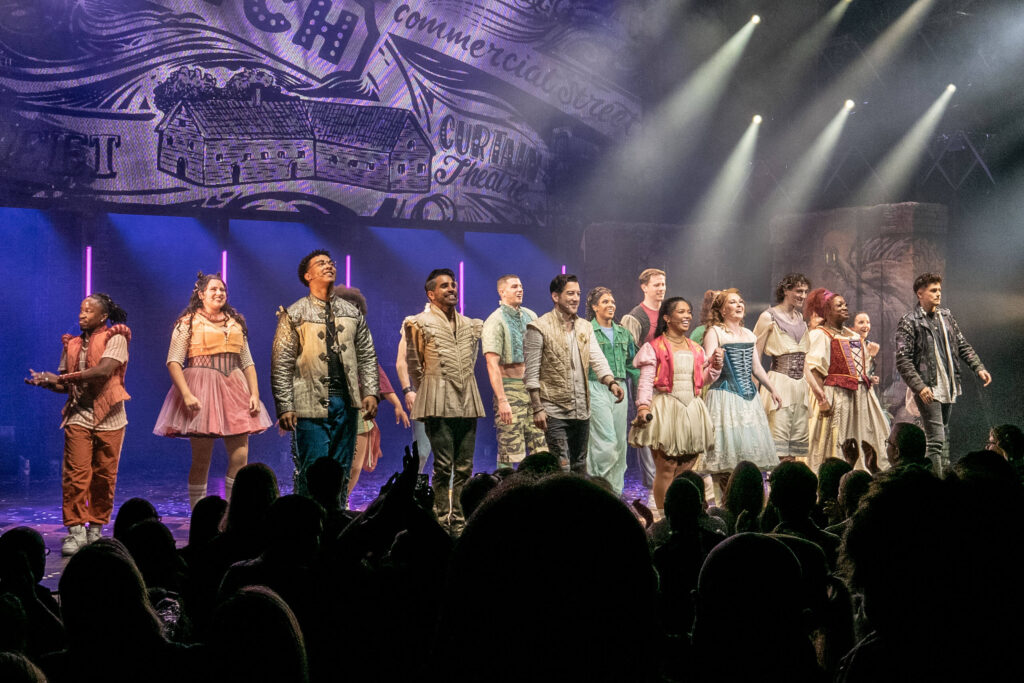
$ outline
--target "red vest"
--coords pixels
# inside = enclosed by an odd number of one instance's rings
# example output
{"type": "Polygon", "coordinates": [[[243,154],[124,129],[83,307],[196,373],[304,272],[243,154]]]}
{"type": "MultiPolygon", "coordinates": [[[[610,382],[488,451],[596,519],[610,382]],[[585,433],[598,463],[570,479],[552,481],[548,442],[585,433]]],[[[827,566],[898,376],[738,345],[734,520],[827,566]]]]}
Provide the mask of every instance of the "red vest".
{"type": "MultiPolygon", "coordinates": [[[[657,359],[656,374],[654,382],[655,389],[665,393],[671,393],[674,374],[674,367],[673,354],[668,342],[663,335],[653,339],[650,343],[655,353],[657,359]]],[[[705,361],[705,355],[701,346],[687,338],[686,341],[694,358],[694,370],[693,375],[694,395],[699,396],[703,385],[703,373],[705,361]]]]}
{"type": "MultiPolygon", "coordinates": [[[[100,424],[115,404],[131,398],[124,388],[125,364],[121,364],[97,390],[95,383],[90,382],[87,389],[93,396],[93,407],[95,424],[100,424]]],[[[103,328],[92,333],[86,355],[86,370],[98,364],[105,350],[106,345],[110,337],[116,334],[124,335],[126,342],[130,342],[131,332],[126,325],[118,324],[111,327],[103,328]]],[[[79,335],[64,334],[63,339],[67,361],[67,372],[78,372],[79,358],[84,339],[79,335]]],[[[65,413],[74,403],[71,399],[65,407],[65,413]]]]}
{"type": "MultiPolygon", "coordinates": [[[[857,352],[852,348],[848,339],[838,337],[822,327],[821,331],[830,337],[830,362],[828,374],[824,381],[826,386],[838,386],[852,391],[856,391],[861,380],[868,384],[867,378],[862,378],[857,372],[857,366],[853,354],[857,352]]],[[[860,353],[864,354],[865,350],[862,342],[860,353]]],[[[866,368],[866,362],[861,364],[866,368]]]]}

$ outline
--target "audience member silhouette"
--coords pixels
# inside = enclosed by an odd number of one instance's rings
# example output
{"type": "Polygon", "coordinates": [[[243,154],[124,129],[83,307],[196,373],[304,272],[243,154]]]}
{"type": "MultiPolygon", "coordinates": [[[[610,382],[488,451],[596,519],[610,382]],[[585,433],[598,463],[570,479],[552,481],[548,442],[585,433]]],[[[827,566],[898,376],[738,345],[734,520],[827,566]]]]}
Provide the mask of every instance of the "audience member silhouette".
{"type": "Polygon", "coordinates": [[[309,496],[323,508],[325,516],[324,520],[323,539],[335,540],[352,519],[356,516],[355,512],[345,509],[342,503],[344,471],[340,463],[330,458],[321,458],[312,463],[307,473],[307,484],[309,496]]]}
{"type": "Polygon", "coordinates": [[[702,501],[704,497],[703,488],[699,489],[687,478],[679,477],[670,484],[665,500],[665,514],[671,529],[669,538],[653,552],[653,562],[659,577],[659,613],[663,629],[671,636],[687,638],[693,626],[694,611],[691,594],[696,588],[701,567],[709,552],[726,537],[701,528],[699,518],[703,514],[702,501]]]}
{"type": "Polygon", "coordinates": [[[904,422],[897,422],[892,425],[886,443],[886,453],[892,468],[904,467],[913,465],[921,468],[934,470],[934,465],[926,455],[926,438],[923,430],[916,425],[904,422]]]}
{"type": "Polygon", "coordinates": [[[1019,519],[977,504],[965,483],[957,475],[944,482],[920,467],[902,467],[880,474],[862,500],[844,539],[842,562],[852,590],[862,593],[865,614],[872,630],[846,657],[836,680],[842,683],[905,681],[1023,680],[1024,676],[1017,650],[1022,637],[1020,570],[1022,527],[1019,519]]]}
{"type": "Polygon", "coordinates": [[[807,465],[799,461],[782,462],[771,474],[769,480],[771,490],[768,504],[778,512],[780,522],[772,531],[777,534],[787,534],[800,537],[820,546],[824,553],[830,568],[835,568],[841,538],[820,529],[811,518],[817,495],[818,483],[816,477],[807,465]]]}
{"type": "Polygon", "coordinates": [[[218,495],[210,495],[201,499],[191,511],[188,542],[179,552],[188,566],[195,564],[199,559],[199,555],[204,552],[207,544],[220,533],[220,525],[227,509],[227,502],[218,495]]]}
{"type": "Polygon", "coordinates": [[[28,657],[20,653],[7,651],[0,651],[0,681],[7,683],[47,683],[45,675],[28,657]]]}
{"type": "Polygon", "coordinates": [[[143,577],[149,599],[164,627],[164,634],[168,639],[179,642],[187,642],[192,638],[191,625],[183,601],[186,584],[186,564],[177,551],[174,539],[169,529],[159,521],[148,519],[131,526],[123,535],[123,542],[143,577]]]}
{"type": "Polygon", "coordinates": [[[436,679],[461,683],[472,681],[552,681],[641,682],[654,680],[659,662],[648,650],[656,635],[656,576],[651,564],[645,534],[630,511],[614,496],[581,477],[558,473],[534,482],[522,478],[515,486],[511,481],[492,493],[472,517],[454,551],[432,662],[457,661],[457,666],[432,666],[436,679]],[[495,580],[509,579],[516,595],[497,601],[486,597],[495,594],[495,580]],[[494,660],[495,647],[515,647],[516,655],[494,660]]]}
{"type": "Polygon", "coordinates": [[[1019,480],[1024,484],[1024,432],[1014,424],[1002,424],[994,427],[990,430],[988,442],[986,448],[994,451],[1005,457],[1014,469],[1019,480]]]}
{"type": "Polygon", "coordinates": [[[836,508],[840,515],[841,521],[826,528],[828,532],[842,538],[849,526],[862,497],[866,494],[873,480],[872,475],[862,470],[853,470],[843,475],[840,482],[836,508]]]}
{"type": "MultiPolygon", "coordinates": [[[[240,589],[221,602],[214,613],[208,641],[206,669],[209,683],[308,683],[309,678],[304,639],[296,618],[283,599],[266,586],[249,586],[240,589]]],[[[338,675],[347,679],[346,672],[338,671],[338,675]]]]}
{"type": "Polygon", "coordinates": [[[724,520],[729,535],[742,532],[758,530],[758,523],[765,504],[765,489],[762,473],[756,465],[748,461],[742,461],[737,464],[729,478],[723,497],[723,505],[710,511],[724,520]]]}
{"type": "Polygon", "coordinates": [[[49,591],[39,584],[44,574],[46,550],[42,536],[30,527],[21,526],[10,529],[0,537],[0,596],[3,600],[0,610],[0,649],[22,652],[33,658],[64,646],[64,630],[59,618],[59,608],[49,591]]]}
{"type": "Polygon", "coordinates": [[[501,481],[495,475],[488,473],[479,473],[470,478],[464,487],[460,495],[461,504],[467,520],[479,506],[490,492],[499,485],[501,481]]]}
{"type": "Polygon", "coordinates": [[[696,614],[692,641],[694,658],[690,680],[819,682],[825,678],[816,663],[815,653],[807,633],[804,608],[805,597],[800,564],[793,552],[778,539],[756,533],[740,533],[719,544],[710,552],[700,572],[695,604],[696,614]]]}
{"type": "Polygon", "coordinates": [[[131,527],[140,522],[149,519],[159,521],[160,517],[157,511],[150,501],[139,497],[134,497],[124,502],[118,509],[114,520],[113,533],[114,538],[123,542],[125,532],[131,527]]]}
{"type": "Polygon", "coordinates": [[[841,519],[841,514],[837,508],[837,503],[841,477],[854,469],[847,461],[836,457],[825,458],[820,466],[817,475],[818,481],[817,501],[811,517],[817,525],[822,528],[836,523],[841,519]]]}
{"type": "Polygon", "coordinates": [[[67,635],[67,649],[48,655],[41,660],[41,666],[51,683],[134,683],[141,680],[163,683],[176,683],[193,678],[195,666],[194,653],[185,647],[169,642],[162,634],[161,623],[149,602],[143,578],[124,546],[117,540],[103,538],[81,549],[70,559],[60,579],[61,612],[67,635]]]}

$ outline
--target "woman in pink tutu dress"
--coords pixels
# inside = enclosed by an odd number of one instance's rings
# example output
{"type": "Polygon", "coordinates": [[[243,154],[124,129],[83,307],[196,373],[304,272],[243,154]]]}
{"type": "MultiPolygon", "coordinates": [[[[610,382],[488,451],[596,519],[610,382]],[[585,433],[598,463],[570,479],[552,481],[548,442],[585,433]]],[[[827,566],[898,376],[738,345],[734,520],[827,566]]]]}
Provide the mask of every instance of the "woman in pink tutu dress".
{"type": "Polygon", "coordinates": [[[225,481],[225,497],[229,500],[235,475],[248,461],[248,434],[261,433],[273,424],[260,398],[256,373],[247,341],[247,329],[244,317],[228,304],[226,287],[219,273],[207,274],[200,272],[188,304],[175,323],[167,359],[167,366],[174,386],[168,391],[153,432],[161,436],[190,438],[192,453],[188,489],[191,508],[205,496],[214,440],[223,437],[228,457],[228,465],[225,481]]]}

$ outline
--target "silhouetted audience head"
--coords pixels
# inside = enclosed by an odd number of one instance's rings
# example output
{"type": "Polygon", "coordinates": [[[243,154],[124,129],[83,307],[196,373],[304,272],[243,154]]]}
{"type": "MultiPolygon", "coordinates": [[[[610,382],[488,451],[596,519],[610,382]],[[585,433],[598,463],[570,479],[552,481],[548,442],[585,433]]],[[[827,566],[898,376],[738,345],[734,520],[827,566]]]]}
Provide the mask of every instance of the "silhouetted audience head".
{"type": "Polygon", "coordinates": [[[132,644],[151,639],[161,639],[161,625],[149,602],[143,577],[125,547],[115,539],[103,538],[80,549],[69,561],[60,578],[61,612],[70,650],[90,649],[95,646],[97,634],[103,634],[103,642],[116,643],[119,650],[131,648],[132,644]]]}
{"type": "Polygon", "coordinates": [[[916,425],[904,422],[896,422],[892,426],[886,442],[886,454],[892,467],[900,467],[912,464],[923,465],[928,463],[926,456],[926,439],[923,430],[916,425]]]}
{"type": "Polygon", "coordinates": [[[959,480],[963,485],[963,489],[974,503],[993,506],[993,513],[997,510],[1002,514],[1014,514],[1013,508],[1019,505],[1024,491],[1013,467],[1004,457],[994,451],[986,450],[978,450],[966,454],[953,465],[947,476],[959,480]]]}
{"type": "Polygon", "coordinates": [[[1014,424],[1003,424],[994,427],[990,430],[990,434],[987,449],[997,452],[1008,460],[1013,461],[1024,458],[1024,432],[1014,424]]]}
{"type": "Polygon", "coordinates": [[[340,463],[330,458],[320,458],[310,465],[307,475],[307,485],[310,496],[323,507],[325,511],[331,512],[341,510],[341,501],[343,489],[344,470],[340,463]]]}
{"type": "Polygon", "coordinates": [[[698,519],[703,511],[703,489],[698,490],[689,478],[678,477],[670,485],[665,495],[664,511],[673,532],[695,531],[698,526],[698,519]]]}
{"type": "Polygon", "coordinates": [[[159,521],[160,517],[155,508],[147,499],[135,497],[124,502],[118,510],[114,520],[113,531],[113,537],[122,541],[125,532],[134,525],[146,519],[150,519],[159,521]]]}
{"type": "Polygon", "coordinates": [[[148,519],[134,525],[123,534],[123,542],[143,577],[147,588],[159,587],[174,591],[180,591],[184,577],[185,566],[177,552],[173,536],[168,528],[159,521],[148,519]]]}
{"type": "Polygon", "coordinates": [[[554,455],[546,451],[532,453],[527,455],[520,464],[517,470],[517,474],[522,474],[540,477],[560,472],[561,468],[558,458],[554,455]]]}
{"type": "Polygon", "coordinates": [[[495,475],[487,473],[479,473],[470,478],[464,487],[460,495],[460,499],[464,515],[468,519],[479,506],[490,492],[499,485],[500,481],[495,475]]]}
{"type": "Polygon", "coordinates": [[[493,594],[495,577],[514,577],[514,594],[500,601],[477,599],[445,599],[436,652],[458,652],[459,665],[448,667],[443,675],[450,681],[517,681],[530,680],[649,681],[657,664],[647,651],[654,636],[656,581],[643,528],[619,499],[579,476],[561,474],[533,481],[510,482],[490,495],[472,517],[457,544],[450,568],[447,595],[483,596],[493,594]],[[493,643],[517,643],[517,655],[494,661],[493,643]],[[615,656],[609,656],[608,643],[615,643],[615,656]]]}
{"type": "Polygon", "coordinates": [[[43,537],[35,530],[26,526],[15,527],[0,535],[0,583],[20,577],[16,574],[22,571],[22,563],[27,563],[28,567],[31,572],[33,581],[37,583],[42,580],[45,569],[46,548],[43,537]]]}
{"type": "Polygon", "coordinates": [[[868,492],[873,478],[868,472],[861,470],[853,470],[843,475],[840,481],[838,504],[845,518],[853,517],[862,497],[868,492]]]}
{"type": "Polygon", "coordinates": [[[237,473],[231,499],[224,522],[224,531],[247,533],[259,533],[270,506],[279,495],[278,483],[274,472],[264,463],[251,463],[241,468],[237,473]]]}
{"type": "Polygon", "coordinates": [[[780,540],[762,534],[740,533],[720,543],[710,552],[700,572],[696,598],[696,615],[693,634],[694,653],[700,661],[699,672],[702,678],[710,675],[717,680],[780,680],[781,675],[790,680],[811,680],[819,676],[814,653],[807,635],[803,613],[805,596],[800,563],[792,551],[780,540]]]}
{"type": "Polygon", "coordinates": [[[212,673],[211,680],[227,683],[249,683],[253,681],[287,681],[297,683],[306,683],[309,679],[304,639],[295,616],[284,601],[272,590],[264,586],[249,586],[241,589],[223,601],[215,611],[208,641],[212,673]]]}
{"type": "Polygon", "coordinates": [[[838,496],[841,478],[847,473],[853,470],[852,466],[843,459],[836,457],[825,458],[818,470],[818,502],[823,503],[830,500],[836,500],[838,496]]]}
{"type": "Polygon", "coordinates": [[[702,511],[707,511],[709,506],[705,494],[705,488],[704,479],[696,472],[692,470],[687,470],[678,475],[679,478],[684,478],[691,482],[698,490],[700,493],[701,507],[702,511]]]}
{"type": "Polygon", "coordinates": [[[315,501],[302,495],[293,494],[280,497],[272,503],[266,517],[267,551],[290,557],[294,561],[311,561],[319,550],[324,525],[325,515],[323,508],[315,501]]]}
{"type": "Polygon", "coordinates": [[[768,502],[775,507],[784,523],[808,518],[815,504],[818,485],[817,478],[807,465],[800,462],[791,461],[782,463],[772,471],[769,480],[771,490],[768,502]]]}
{"type": "Polygon", "coordinates": [[[198,547],[204,545],[214,538],[219,533],[219,529],[229,503],[216,494],[202,498],[196,505],[191,512],[188,543],[192,547],[198,547]]]}
{"type": "Polygon", "coordinates": [[[47,683],[47,679],[41,670],[30,660],[22,654],[11,652],[0,652],[0,681],[7,683],[47,683]]]}
{"type": "Polygon", "coordinates": [[[756,518],[761,512],[765,503],[765,491],[762,473],[754,463],[747,461],[742,461],[737,464],[729,478],[724,494],[724,507],[737,518],[744,511],[756,518]]]}

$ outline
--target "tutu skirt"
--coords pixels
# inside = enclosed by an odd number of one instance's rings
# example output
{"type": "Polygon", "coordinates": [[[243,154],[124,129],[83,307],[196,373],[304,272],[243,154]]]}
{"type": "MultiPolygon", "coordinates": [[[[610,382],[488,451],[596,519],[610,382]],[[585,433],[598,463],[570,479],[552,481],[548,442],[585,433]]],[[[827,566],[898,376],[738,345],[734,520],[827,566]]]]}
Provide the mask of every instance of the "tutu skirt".
{"type": "Polygon", "coordinates": [[[779,464],[776,448],[762,403],[756,397],[748,400],[732,392],[722,389],[710,389],[707,394],[706,403],[714,428],[715,447],[706,455],[705,468],[707,472],[712,473],[731,471],[742,460],[750,461],[762,469],[771,469],[779,464]]]}
{"type": "Polygon", "coordinates": [[[704,402],[700,399],[691,395],[682,399],[668,393],[658,392],[653,396],[650,406],[652,420],[641,427],[632,426],[629,435],[629,444],[636,448],[647,447],[663,452],[667,457],[688,461],[702,453],[707,453],[714,445],[714,432],[711,420],[704,402]]]}
{"type": "Polygon", "coordinates": [[[193,412],[187,408],[177,388],[172,386],[167,395],[157,419],[153,432],[158,436],[179,437],[217,437],[261,433],[273,424],[262,401],[255,417],[249,413],[250,393],[242,371],[234,368],[227,377],[217,369],[201,367],[188,367],[182,370],[191,393],[200,401],[201,409],[193,412]]]}

